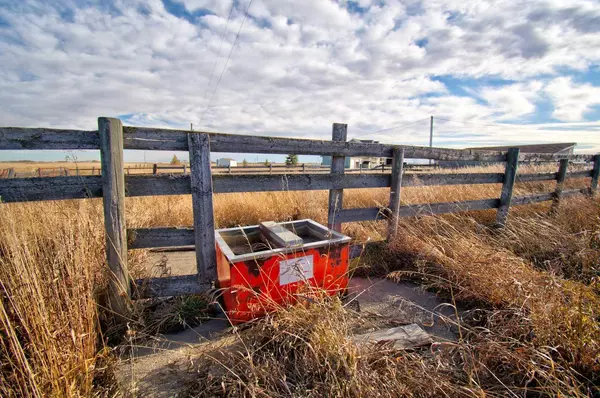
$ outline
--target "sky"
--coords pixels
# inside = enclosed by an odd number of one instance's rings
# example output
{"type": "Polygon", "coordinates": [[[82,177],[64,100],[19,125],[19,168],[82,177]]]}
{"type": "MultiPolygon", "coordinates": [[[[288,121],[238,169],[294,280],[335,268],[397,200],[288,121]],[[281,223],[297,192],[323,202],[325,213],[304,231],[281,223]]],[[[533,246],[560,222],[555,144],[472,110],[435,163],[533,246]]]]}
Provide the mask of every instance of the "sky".
{"type": "MultiPolygon", "coordinates": [[[[120,117],[126,125],[179,128],[232,133],[322,139],[330,139],[332,122],[348,123],[348,137],[409,145],[429,145],[430,116],[434,116],[434,146],[459,148],[476,146],[552,142],[578,142],[576,153],[600,153],[600,1],[526,0],[477,1],[461,0],[394,1],[262,0],[44,0],[0,0],[0,126],[95,129],[98,116],[120,117]]],[[[63,160],[67,155],[85,160],[98,157],[97,152],[23,151],[0,151],[0,160],[32,159],[63,160]]],[[[127,152],[126,161],[161,161],[171,159],[173,152],[127,152]]],[[[280,161],[278,156],[224,154],[240,159],[280,161]]]]}

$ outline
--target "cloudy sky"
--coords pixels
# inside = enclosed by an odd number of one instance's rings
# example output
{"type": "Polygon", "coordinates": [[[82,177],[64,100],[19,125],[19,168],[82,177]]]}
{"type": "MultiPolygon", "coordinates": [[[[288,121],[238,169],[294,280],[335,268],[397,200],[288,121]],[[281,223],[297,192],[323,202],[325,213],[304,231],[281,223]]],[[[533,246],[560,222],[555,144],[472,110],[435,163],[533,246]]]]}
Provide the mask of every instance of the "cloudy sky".
{"type": "MultiPolygon", "coordinates": [[[[0,0],[0,126],[37,126],[94,129],[98,116],[117,116],[130,125],[188,128],[191,122],[197,130],[329,139],[333,122],[349,123],[349,136],[395,143],[428,145],[430,115],[434,116],[435,146],[460,147],[504,144],[575,141],[581,153],[600,151],[600,3],[593,1],[499,1],[431,0],[424,1],[230,0],[0,0]]],[[[5,151],[0,158],[10,159],[5,151]]]]}

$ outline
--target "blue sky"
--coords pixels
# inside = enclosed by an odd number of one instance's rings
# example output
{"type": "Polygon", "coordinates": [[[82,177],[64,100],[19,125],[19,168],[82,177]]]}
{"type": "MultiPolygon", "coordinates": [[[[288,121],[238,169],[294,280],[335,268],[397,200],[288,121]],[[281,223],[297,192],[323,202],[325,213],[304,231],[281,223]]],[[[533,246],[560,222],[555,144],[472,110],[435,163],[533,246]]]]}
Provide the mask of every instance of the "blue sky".
{"type": "MultiPolygon", "coordinates": [[[[600,152],[600,4],[595,1],[566,2],[557,0],[489,1],[442,0],[430,1],[404,1],[252,0],[145,0],[2,0],[0,8],[0,126],[39,126],[84,129],[94,128],[98,116],[119,116],[125,124],[188,129],[191,122],[196,130],[325,139],[330,138],[332,122],[349,123],[349,136],[410,145],[428,145],[429,117],[434,116],[435,145],[452,147],[551,142],[578,142],[578,152],[600,152]]],[[[68,154],[83,160],[97,158],[96,152],[0,152],[0,160],[28,159],[63,160],[68,154]]],[[[159,161],[171,159],[172,153],[133,152],[126,155],[129,161],[159,161]]],[[[255,155],[233,155],[233,158],[255,160],[255,155]]],[[[273,161],[281,160],[281,156],[266,156],[273,161]]]]}

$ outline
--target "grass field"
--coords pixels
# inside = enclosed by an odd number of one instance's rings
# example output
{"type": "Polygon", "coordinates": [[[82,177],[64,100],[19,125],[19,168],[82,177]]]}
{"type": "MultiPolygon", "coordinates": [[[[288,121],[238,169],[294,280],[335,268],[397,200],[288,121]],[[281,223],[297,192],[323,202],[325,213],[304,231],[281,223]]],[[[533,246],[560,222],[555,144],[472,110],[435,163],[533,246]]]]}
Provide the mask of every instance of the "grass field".
{"type": "MultiPolygon", "coordinates": [[[[262,320],[240,336],[244,355],[230,356],[221,347],[197,360],[197,376],[189,391],[191,396],[441,396],[587,396],[597,390],[600,367],[600,302],[598,279],[600,272],[600,202],[582,197],[565,201],[555,215],[548,215],[549,204],[513,208],[506,230],[489,229],[496,212],[485,211],[456,215],[402,219],[399,238],[364,256],[357,272],[416,280],[471,309],[476,316],[460,321],[461,339],[429,350],[408,352],[364,350],[350,343],[349,336],[356,315],[335,300],[316,299],[312,308],[283,309],[279,315],[262,320]]],[[[6,204],[0,206],[0,395],[8,397],[81,396],[114,396],[111,372],[112,354],[106,344],[111,331],[103,305],[106,282],[101,200],[6,204]]],[[[254,224],[260,221],[305,218],[326,222],[327,191],[224,194],[214,196],[217,227],[254,224]]],[[[186,196],[127,198],[128,227],[192,225],[191,199],[186,196]]],[[[500,185],[403,188],[403,203],[426,203],[499,197],[500,185]]],[[[389,201],[389,189],[345,190],[345,207],[384,205],[389,201]]],[[[343,231],[360,241],[379,240],[385,235],[385,221],[346,224],[343,231]]],[[[517,184],[516,195],[554,190],[554,182],[517,184]]],[[[144,251],[130,251],[130,265],[132,274],[141,276],[144,251]]],[[[569,182],[571,188],[583,187],[585,180],[569,182]]],[[[470,171],[502,172],[498,167],[470,171]]]]}

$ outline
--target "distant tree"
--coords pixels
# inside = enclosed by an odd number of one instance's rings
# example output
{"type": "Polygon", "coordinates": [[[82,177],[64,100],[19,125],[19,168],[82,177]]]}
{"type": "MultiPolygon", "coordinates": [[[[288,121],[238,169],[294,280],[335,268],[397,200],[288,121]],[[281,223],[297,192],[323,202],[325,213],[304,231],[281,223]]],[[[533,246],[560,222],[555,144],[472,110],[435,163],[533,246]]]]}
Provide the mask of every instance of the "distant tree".
{"type": "Polygon", "coordinates": [[[180,163],[180,161],[174,153],[172,160],[171,158],[170,164],[175,165],[181,164],[180,163]]]}
{"type": "Polygon", "coordinates": [[[286,157],[285,163],[289,166],[296,166],[298,163],[298,156],[295,154],[290,154],[286,157]]]}
{"type": "Polygon", "coordinates": [[[247,167],[248,165],[248,161],[245,159],[243,159],[242,165],[244,166],[242,167],[247,167]]]}
{"type": "Polygon", "coordinates": [[[267,160],[269,159],[265,159],[264,164],[264,166],[268,167],[268,165],[269,167],[271,163],[267,160]]]}

